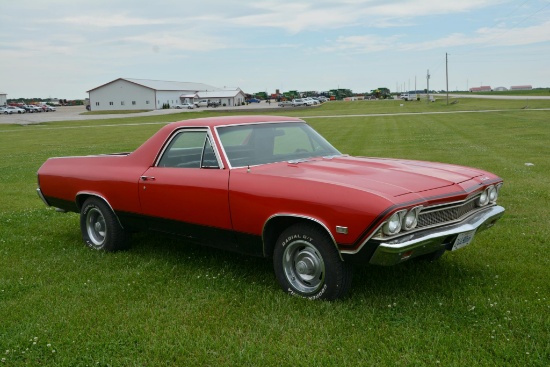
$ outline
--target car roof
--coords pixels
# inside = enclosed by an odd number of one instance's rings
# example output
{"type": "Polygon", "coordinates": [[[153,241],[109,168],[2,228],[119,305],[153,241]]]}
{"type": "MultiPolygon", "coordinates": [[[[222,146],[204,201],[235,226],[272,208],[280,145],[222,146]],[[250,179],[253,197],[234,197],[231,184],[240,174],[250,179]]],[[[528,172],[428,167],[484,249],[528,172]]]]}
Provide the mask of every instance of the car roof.
{"type": "Polygon", "coordinates": [[[168,125],[172,128],[191,126],[199,126],[212,127],[253,123],[262,123],[285,122],[304,122],[303,120],[293,117],[276,116],[256,115],[249,115],[245,116],[227,116],[203,118],[186,120],[172,123],[168,125]]]}

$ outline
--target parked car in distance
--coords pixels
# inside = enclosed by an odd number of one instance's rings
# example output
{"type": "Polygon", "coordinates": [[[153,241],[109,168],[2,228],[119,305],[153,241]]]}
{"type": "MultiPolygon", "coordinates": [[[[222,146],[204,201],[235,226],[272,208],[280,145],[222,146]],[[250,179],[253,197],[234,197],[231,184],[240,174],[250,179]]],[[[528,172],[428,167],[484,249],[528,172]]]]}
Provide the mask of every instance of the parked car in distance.
{"type": "Polygon", "coordinates": [[[26,113],[34,113],[34,109],[27,105],[18,105],[17,107],[25,110],[26,113]]]}
{"type": "Polygon", "coordinates": [[[418,98],[417,94],[405,93],[404,93],[400,95],[400,98],[406,101],[416,101],[418,98]]]}
{"type": "Polygon", "coordinates": [[[316,100],[311,97],[307,97],[303,99],[309,107],[310,106],[319,104],[319,101],[316,100]]]}
{"type": "Polygon", "coordinates": [[[296,118],[263,115],[259,116],[228,116],[187,120],[166,125],[133,152],[79,157],[50,158],[38,169],[38,194],[45,204],[63,211],[80,213],[80,224],[83,240],[91,249],[109,251],[127,249],[132,231],[148,230],[180,235],[188,241],[271,259],[277,280],[284,292],[300,297],[331,300],[345,297],[351,286],[353,266],[362,264],[393,265],[415,258],[438,259],[445,251],[454,251],[471,244],[483,231],[492,227],[504,215],[504,208],[496,204],[503,181],[498,176],[483,170],[455,165],[402,159],[354,157],[341,153],[304,121],[296,118]]]}
{"type": "Polygon", "coordinates": [[[202,99],[194,103],[195,107],[207,107],[209,102],[209,100],[207,99],[202,99]]]}
{"type": "Polygon", "coordinates": [[[278,103],[278,106],[281,107],[292,107],[294,106],[292,101],[282,101],[278,103]]]}
{"type": "Polygon", "coordinates": [[[195,107],[195,105],[187,102],[185,102],[181,104],[177,104],[173,105],[173,108],[178,109],[194,109],[195,107]]]}
{"type": "Polygon", "coordinates": [[[259,99],[255,98],[251,98],[247,100],[246,101],[246,102],[251,103],[259,103],[262,101],[259,99]]]}
{"type": "Polygon", "coordinates": [[[218,107],[222,104],[221,103],[220,101],[209,101],[209,104],[208,102],[207,107],[218,107]]]}
{"type": "Polygon", "coordinates": [[[44,112],[56,111],[56,108],[52,106],[45,104],[41,104],[36,106],[39,108],[44,112]]]}
{"type": "Polygon", "coordinates": [[[293,107],[303,106],[307,106],[307,104],[303,99],[299,98],[300,99],[293,99],[292,102],[293,107]]]}
{"type": "Polygon", "coordinates": [[[9,112],[9,114],[12,114],[16,113],[21,114],[26,113],[25,109],[19,108],[20,107],[11,106],[7,106],[6,108],[9,112]]]}

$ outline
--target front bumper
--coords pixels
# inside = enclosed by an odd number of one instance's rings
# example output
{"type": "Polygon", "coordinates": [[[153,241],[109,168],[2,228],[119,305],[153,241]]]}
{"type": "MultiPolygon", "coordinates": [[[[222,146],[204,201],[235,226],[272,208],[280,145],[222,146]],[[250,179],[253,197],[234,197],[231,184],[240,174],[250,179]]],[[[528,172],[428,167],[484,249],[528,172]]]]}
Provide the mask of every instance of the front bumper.
{"type": "Polygon", "coordinates": [[[505,209],[500,206],[492,206],[476,213],[462,221],[451,225],[426,230],[414,233],[386,242],[381,242],[370,259],[370,264],[383,265],[393,265],[421,255],[431,253],[443,249],[450,250],[458,235],[465,232],[475,231],[475,235],[493,226],[495,222],[499,220],[504,213],[505,209]]]}

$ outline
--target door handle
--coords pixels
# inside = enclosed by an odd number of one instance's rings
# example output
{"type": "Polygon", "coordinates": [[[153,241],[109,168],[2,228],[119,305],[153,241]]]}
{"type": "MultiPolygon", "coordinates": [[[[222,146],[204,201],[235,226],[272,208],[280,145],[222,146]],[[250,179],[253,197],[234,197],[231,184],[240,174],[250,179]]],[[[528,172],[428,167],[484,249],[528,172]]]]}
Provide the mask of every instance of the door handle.
{"type": "Polygon", "coordinates": [[[143,181],[154,181],[155,179],[155,177],[151,176],[142,176],[139,178],[143,181]]]}

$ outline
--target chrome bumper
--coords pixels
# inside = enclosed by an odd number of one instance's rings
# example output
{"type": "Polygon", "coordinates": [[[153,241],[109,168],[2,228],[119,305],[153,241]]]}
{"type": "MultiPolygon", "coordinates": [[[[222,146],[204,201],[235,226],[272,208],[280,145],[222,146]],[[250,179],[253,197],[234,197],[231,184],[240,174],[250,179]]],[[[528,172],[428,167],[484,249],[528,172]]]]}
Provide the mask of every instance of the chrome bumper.
{"type": "Polygon", "coordinates": [[[475,231],[475,235],[491,227],[495,222],[501,218],[505,210],[502,206],[492,206],[476,213],[469,217],[459,223],[418,232],[389,241],[380,243],[370,260],[370,264],[383,265],[393,265],[407,260],[414,257],[444,249],[450,250],[458,234],[471,231],[475,231]]]}
{"type": "Polygon", "coordinates": [[[50,205],[47,201],[42,193],[40,188],[37,188],[36,190],[38,195],[43,202],[44,202],[46,206],[50,206],[50,205]]]}

